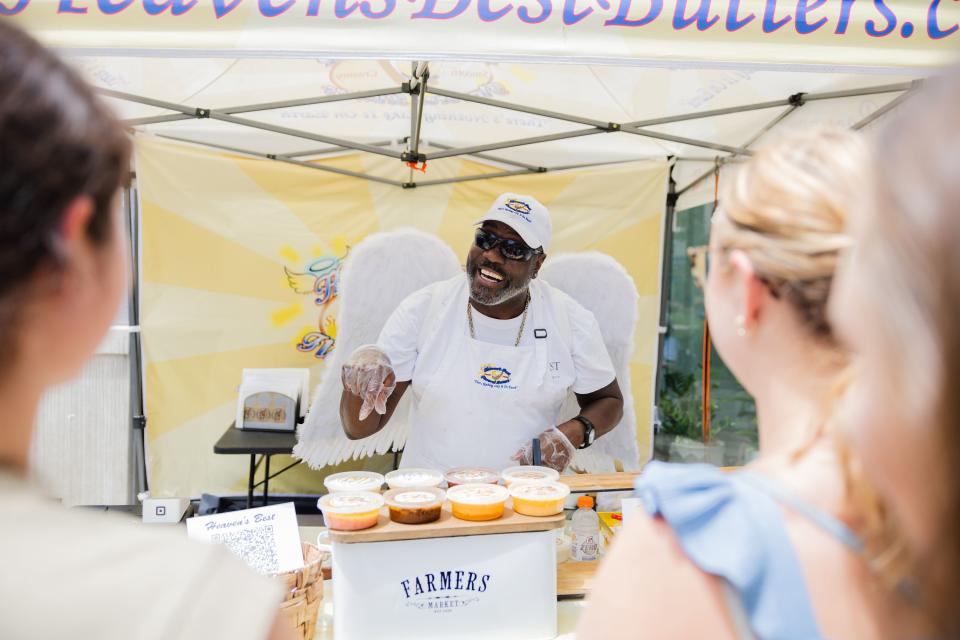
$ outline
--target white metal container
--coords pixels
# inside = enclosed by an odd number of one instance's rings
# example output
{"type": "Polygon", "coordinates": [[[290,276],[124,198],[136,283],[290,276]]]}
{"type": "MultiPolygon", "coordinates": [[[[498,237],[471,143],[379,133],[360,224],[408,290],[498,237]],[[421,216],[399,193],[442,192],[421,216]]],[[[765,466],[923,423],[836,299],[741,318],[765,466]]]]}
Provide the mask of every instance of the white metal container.
{"type": "Polygon", "coordinates": [[[556,635],[557,606],[556,593],[556,533],[552,530],[370,542],[341,542],[333,535],[334,640],[371,640],[380,638],[430,640],[472,639],[525,640],[553,639],[556,635]]]}

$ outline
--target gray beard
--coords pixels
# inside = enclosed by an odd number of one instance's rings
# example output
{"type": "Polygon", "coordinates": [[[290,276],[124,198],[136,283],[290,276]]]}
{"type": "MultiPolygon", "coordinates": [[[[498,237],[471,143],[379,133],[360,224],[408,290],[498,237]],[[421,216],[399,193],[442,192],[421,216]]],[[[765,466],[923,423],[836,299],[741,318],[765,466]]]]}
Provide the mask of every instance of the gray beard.
{"type": "Polygon", "coordinates": [[[476,274],[468,274],[469,290],[470,299],[479,304],[486,306],[495,306],[503,303],[525,293],[527,289],[528,283],[526,282],[522,284],[512,283],[508,287],[497,292],[487,292],[484,288],[474,287],[476,274]]]}

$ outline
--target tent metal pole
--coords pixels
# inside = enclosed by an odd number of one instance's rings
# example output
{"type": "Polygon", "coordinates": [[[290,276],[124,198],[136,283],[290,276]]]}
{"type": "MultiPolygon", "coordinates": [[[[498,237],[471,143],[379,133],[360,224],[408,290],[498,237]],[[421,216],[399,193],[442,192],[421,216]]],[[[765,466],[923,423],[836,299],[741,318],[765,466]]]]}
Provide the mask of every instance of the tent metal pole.
{"type": "Polygon", "coordinates": [[[533,173],[544,173],[547,171],[534,171],[523,169],[508,171],[445,179],[431,180],[416,183],[416,187],[432,186],[465,182],[522,175],[527,175],[533,173]]]}
{"type": "Polygon", "coordinates": [[[402,89],[398,87],[357,92],[290,100],[222,108],[216,110],[222,113],[231,114],[273,110],[312,105],[354,100],[398,94],[402,93],[402,89]]]}
{"type": "Polygon", "coordinates": [[[910,90],[901,94],[889,102],[868,115],[853,125],[852,130],[859,131],[894,109],[904,102],[912,93],[910,90]]]}
{"type": "MultiPolygon", "coordinates": [[[[805,103],[801,101],[790,105],[780,113],[752,136],[744,145],[745,148],[751,146],[764,135],[805,103]]],[[[707,171],[700,175],[681,189],[677,194],[678,197],[682,195],[701,182],[714,174],[715,168],[707,171]]],[[[736,159],[736,155],[713,159],[720,165],[726,164],[736,159]]]]}
{"type": "Polygon", "coordinates": [[[742,147],[736,147],[705,141],[651,131],[646,129],[628,128],[622,128],[623,132],[650,138],[663,140],[691,146],[716,150],[738,155],[752,155],[752,152],[742,147]]]}
{"type": "Polygon", "coordinates": [[[916,86],[917,81],[848,90],[831,92],[809,93],[802,95],[805,101],[814,101],[863,96],[887,93],[892,93],[906,91],[916,86]]]}
{"type": "Polygon", "coordinates": [[[426,154],[428,160],[465,155],[474,155],[478,153],[492,150],[510,148],[578,137],[606,133],[605,129],[591,128],[561,133],[514,140],[462,148],[456,148],[436,153],[426,154]]]}
{"type": "MultiPolygon", "coordinates": [[[[539,171],[542,167],[504,158],[499,156],[495,156],[479,153],[471,154],[473,157],[498,163],[523,168],[533,171],[539,171]]],[[[424,142],[426,147],[444,150],[454,149],[455,147],[431,141],[424,142]]]]}
{"type": "MultiPolygon", "coordinates": [[[[336,154],[352,150],[341,147],[333,146],[283,154],[292,158],[300,158],[308,156],[320,156],[336,154]]],[[[404,138],[398,139],[382,140],[370,143],[372,146],[383,147],[389,147],[395,144],[403,144],[404,138]]]]}
{"type": "Polygon", "coordinates": [[[128,127],[133,127],[154,124],[190,120],[197,117],[194,115],[189,115],[181,113],[171,114],[148,117],[138,118],[123,121],[123,124],[128,127]]]}
{"type": "Polygon", "coordinates": [[[197,108],[189,106],[145,97],[138,95],[102,88],[96,90],[102,95],[131,102],[137,103],[177,112],[193,117],[197,115],[197,108]]]}
{"type": "Polygon", "coordinates": [[[139,282],[140,278],[139,264],[140,245],[138,196],[135,183],[125,190],[126,227],[129,243],[132,275],[128,298],[128,325],[137,330],[130,331],[129,338],[128,370],[130,388],[129,399],[129,413],[132,427],[130,446],[133,463],[130,468],[130,482],[128,492],[128,504],[136,504],[138,494],[149,489],[146,456],[146,420],[143,390],[142,347],[140,336],[139,304],[140,300],[139,282]]]}
{"type": "Polygon", "coordinates": [[[916,84],[916,81],[909,83],[904,83],[833,92],[809,93],[796,94],[786,99],[755,103],[733,107],[654,118],[624,123],[622,127],[638,128],[705,118],[734,114],[783,106],[794,104],[798,99],[805,101],[825,100],[896,92],[908,90],[916,84]]]}
{"type": "Polygon", "coordinates": [[[306,139],[356,150],[384,156],[400,160],[401,153],[396,151],[341,139],[270,124],[235,116],[212,110],[207,113],[209,118],[251,128],[263,130],[298,138],[306,139]]]}
{"type": "Polygon", "coordinates": [[[587,163],[581,163],[568,165],[550,166],[545,168],[548,172],[553,172],[596,167],[639,162],[659,161],[664,159],[664,156],[651,156],[649,157],[641,157],[622,160],[606,161],[602,161],[587,163]]]}
{"type": "Polygon", "coordinates": [[[663,359],[666,335],[669,317],[670,284],[672,277],[673,243],[673,229],[677,203],[679,198],[673,176],[674,165],[671,165],[668,177],[668,190],[665,208],[663,242],[661,256],[662,261],[658,328],[657,351],[653,402],[655,407],[659,407],[659,400],[663,384],[663,359]]]}
{"type": "MultiPolygon", "coordinates": [[[[290,153],[284,154],[286,157],[297,158],[308,156],[317,156],[334,154],[349,150],[342,147],[326,147],[321,149],[314,149],[290,153]]],[[[383,147],[387,147],[397,142],[394,138],[390,140],[384,140],[371,143],[374,146],[383,147]]]]}
{"type": "MultiPolygon", "coordinates": [[[[216,110],[221,113],[232,114],[281,109],[295,107],[384,96],[402,93],[402,88],[394,87],[358,92],[315,97],[229,107],[216,110]]],[[[100,88],[98,92],[103,95],[114,98],[178,112],[193,117],[197,117],[198,108],[186,105],[159,100],[137,95],[113,90],[100,88]]]]}
{"type": "Polygon", "coordinates": [[[402,187],[403,183],[396,181],[367,174],[331,167],[324,166],[279,155],[268,158],[277,161],[313,169],[318,169],[329,172],[362,179],[398,187],[402,187]]]}
{"type": "Polygon", "coordinates": [[[610,130],[613,123],[601,121],[569,114],[520,105],[513,103],[436,88],[428,88],[429,93],[459,100],[471,102],[554,119],[577,123],[600,128],[610,130]]]}
{"type": "Polygon", "coordinates": [[[792,104],[785,109],[753,135],[743,146],[745,148],[750,148],[763,136],[771,130],[791,114],[803,104],[792,104]]]}
{"type": "Polygon", "coordinates": [[[399,187],[403,186],[401,182],[375,176],[298,160],[294,158],[280,154],[271,154],[240,148],[162,134],[156,136],[166,139],[218,149],[259,158],[284,162],[313,169],[372,181],[399,187]]]}
{"type": "Polygon", "coordinates": [[[413,73],[410,84],[411,90],[410,94],[411,106],[411,133],[408,142],[408,152],[406,161],[417,163],[422,161],[420,157],[420,137],[424,106],[429,76],[429,70],[426,63],[415,63],[413,65],[413,73]]]}
{"type": "Polygon", "coordinates": [[[733,107],[698,112],[694,112],[673,116],[668,116],[624,123],[622,127],[638,128],[679,122],[712,117],[785,106],[791,103],[789,98],[785,99],[751,104],[733,107]]]}

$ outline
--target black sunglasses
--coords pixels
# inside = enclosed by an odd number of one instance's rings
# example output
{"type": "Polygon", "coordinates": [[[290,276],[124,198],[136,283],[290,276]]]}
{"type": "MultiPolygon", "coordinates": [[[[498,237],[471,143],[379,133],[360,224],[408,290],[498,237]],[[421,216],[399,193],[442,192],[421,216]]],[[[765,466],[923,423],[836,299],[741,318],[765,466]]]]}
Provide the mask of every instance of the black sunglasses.
{"type": "Polygon", "coordinates": [[[535,255],[542,253],[542,249],[534,249],[528,246],[524,243],[518,240],[503,238],[491,232],[481,228],[476,230],[474,244],[484,252],[497,247],[504,258],[517,261],[528,261],[535,255]]]}

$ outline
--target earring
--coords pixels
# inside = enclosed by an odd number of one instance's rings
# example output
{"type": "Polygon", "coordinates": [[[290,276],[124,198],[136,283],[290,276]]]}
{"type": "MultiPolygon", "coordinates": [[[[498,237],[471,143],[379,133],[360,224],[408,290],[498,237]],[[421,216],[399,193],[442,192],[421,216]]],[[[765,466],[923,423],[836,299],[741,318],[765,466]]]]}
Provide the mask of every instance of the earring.
{"type": "Polygon", "coordinates": [[[745,337],[747,334],[747,330],[745,324],[745,317],[742,315],[738,315],[735,320],[737,327],[737,335],[740,337],[745,337]]]}

